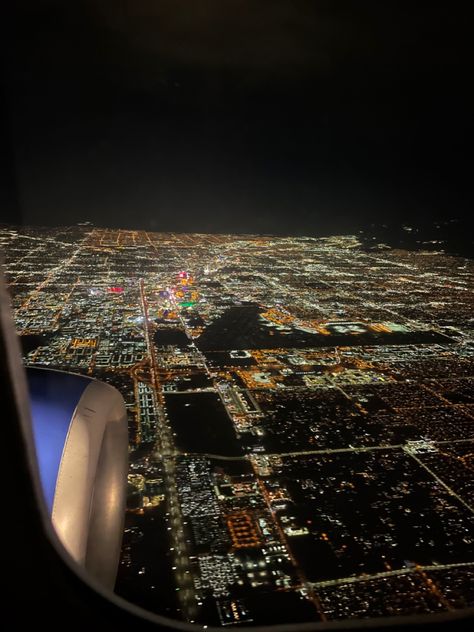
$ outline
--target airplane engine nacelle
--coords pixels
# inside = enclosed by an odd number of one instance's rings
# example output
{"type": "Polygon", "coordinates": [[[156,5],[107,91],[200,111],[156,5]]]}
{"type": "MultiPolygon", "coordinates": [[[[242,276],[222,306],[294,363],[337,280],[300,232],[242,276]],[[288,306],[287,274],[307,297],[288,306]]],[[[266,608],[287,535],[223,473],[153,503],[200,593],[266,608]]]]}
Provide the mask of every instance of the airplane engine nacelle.
{"type": "Polygon", "coordinates": [[[128,435],[125,403],[119,392],[108,384],[83,376],[45,369],[28,368],[27,372],[34,437],[42,487],[46,504],[59,539],[74,560],[94,576],[103,585],[113,589],[119,560],[125,512],[127,471],[128,467],[128,435]]]}

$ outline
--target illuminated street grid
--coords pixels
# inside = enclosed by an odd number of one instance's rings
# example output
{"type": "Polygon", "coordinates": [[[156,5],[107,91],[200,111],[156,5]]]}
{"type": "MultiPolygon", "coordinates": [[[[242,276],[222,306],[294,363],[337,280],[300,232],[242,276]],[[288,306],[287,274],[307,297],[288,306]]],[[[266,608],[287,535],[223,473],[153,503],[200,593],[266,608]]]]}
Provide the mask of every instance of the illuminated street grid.
{"type": "Polygon", "coordinates": [[[124,395],[129,415],[131,458],[127,520],[117,592],[151,610],[203,624],[275,623],[438,612],[474,606],[474,514],[473,274],[473,262],[439,253],[396,251],[383,246],[365,251],[355,237],[303,238],[153,233],[80,227],[1,229],[0,237],[18,331],[23,337],[26,364],[89,374],[117,386],[124,395]]]}

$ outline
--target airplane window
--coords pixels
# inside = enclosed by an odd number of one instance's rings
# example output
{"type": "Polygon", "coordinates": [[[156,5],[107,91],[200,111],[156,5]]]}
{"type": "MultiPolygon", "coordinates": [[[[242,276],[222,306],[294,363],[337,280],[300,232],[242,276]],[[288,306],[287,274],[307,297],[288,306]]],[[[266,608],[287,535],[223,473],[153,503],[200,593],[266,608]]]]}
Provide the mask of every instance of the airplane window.
{"type": "Polygon", "coordinates": [[[3,202],[0,232],[3,272],[29,390],[32,427],[45,506],[64,548],[90,575],[130,603],[176,622],[207,627],[353,623],[458,615],[474,607],[474,421],[472,321],[474,264],[469,218],[470,198],[463,131],[468,120],[463,21],[437,2],[431,12],[376,3],[276,2],[95,1],[71,3],[47,0],[21,3],[14,12],[6,68],[9,149],[1,181],[3,202]]]}

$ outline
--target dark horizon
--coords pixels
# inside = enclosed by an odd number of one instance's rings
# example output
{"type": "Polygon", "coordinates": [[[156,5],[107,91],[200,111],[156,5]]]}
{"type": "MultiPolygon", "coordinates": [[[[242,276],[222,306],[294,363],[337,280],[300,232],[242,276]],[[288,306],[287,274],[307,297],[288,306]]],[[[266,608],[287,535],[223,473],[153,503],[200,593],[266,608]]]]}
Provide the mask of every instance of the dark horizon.
{"type": "Polygon", "coordinates": [[[467,222],[473,201],[469,182],[471,114],[468,98],[468,19],[439,1],[426,8],[374,2],[259,2],[169,2],[85,0],[66,5],[56,0],[18,2],[6,24],[6,126],[10,135],[14,167],[3,188],[17,186],[18,204],[3,202],[0,221],[11,221],[20,214],[22,224],[52,225],[91,221],[97,225],[158,231],[319,235],[354,233],[371,225],[458,218],[467,222]]]}

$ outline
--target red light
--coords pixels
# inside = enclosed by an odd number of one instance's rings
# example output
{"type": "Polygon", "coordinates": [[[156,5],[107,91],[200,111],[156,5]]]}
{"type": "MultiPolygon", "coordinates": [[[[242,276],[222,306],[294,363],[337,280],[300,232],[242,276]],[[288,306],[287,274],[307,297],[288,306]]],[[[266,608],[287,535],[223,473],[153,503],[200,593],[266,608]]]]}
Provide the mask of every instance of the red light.
{"type": "Polygon", "coordinates": [[[110,287],[108,288],[108,292],[113,293],[119,293],[123,292],[123,287],[115,286],[114,287],[110,287]]]}

